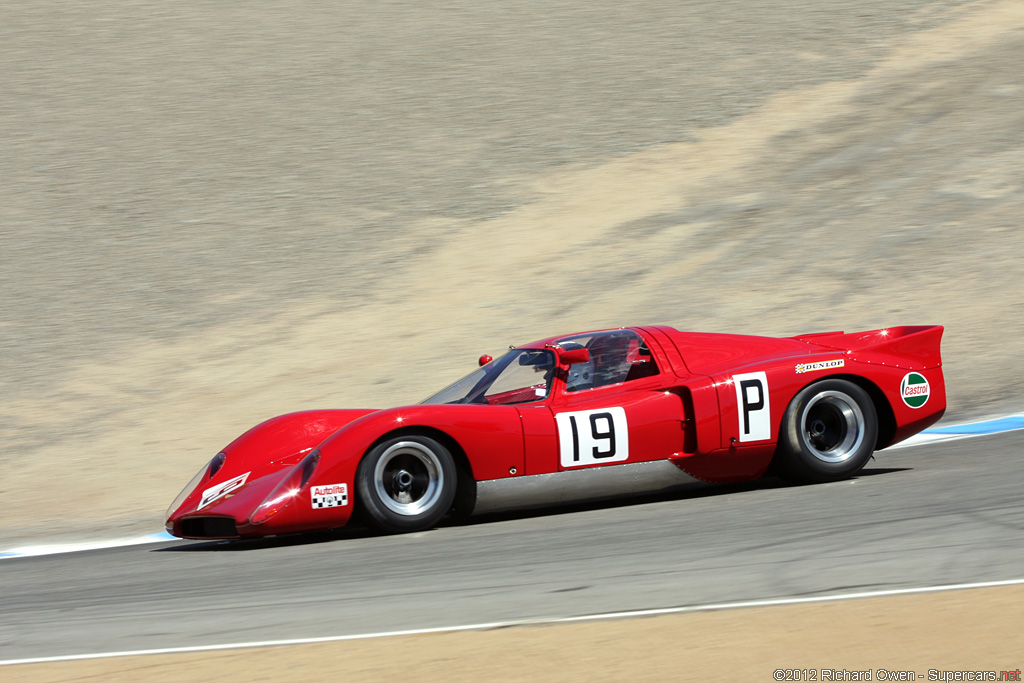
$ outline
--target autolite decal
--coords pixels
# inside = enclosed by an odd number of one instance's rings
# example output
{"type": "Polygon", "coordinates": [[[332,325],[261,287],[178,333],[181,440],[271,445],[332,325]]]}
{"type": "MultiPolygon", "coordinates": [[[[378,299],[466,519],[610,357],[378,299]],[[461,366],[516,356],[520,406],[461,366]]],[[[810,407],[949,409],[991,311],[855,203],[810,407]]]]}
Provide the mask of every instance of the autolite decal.
{"type": "Polygon", "coordinates": [[[799,374],[810,372],[844,367],[845,363],[845,359],[837,359],[835,360],[831,360],[812,363],[797,364],[795,368],[796,373],[799,374]]]}
{"type": "Polygon", "coordinates": [[[919,408],[926,404],[930,396],[930,386],[927,379],[919,373],[911,372],[904,376],[901,382],[901,397],[905,404],[912,408],[919,408]]]}
{"type": "Polygon", "coordinates": [[[347,483],[318,486],[311,487],[311,502],[313,509],[320,509],[324,508],[344,506],[348,504],[347,483]]]}
{"type": "Polygon", "coordinates": [[[200,503],[197,508],[197,510],[202,508],[227,495],[244,485],[250,472],[247,472],[243,474],[208,489],[204,490],[200,503]]]}

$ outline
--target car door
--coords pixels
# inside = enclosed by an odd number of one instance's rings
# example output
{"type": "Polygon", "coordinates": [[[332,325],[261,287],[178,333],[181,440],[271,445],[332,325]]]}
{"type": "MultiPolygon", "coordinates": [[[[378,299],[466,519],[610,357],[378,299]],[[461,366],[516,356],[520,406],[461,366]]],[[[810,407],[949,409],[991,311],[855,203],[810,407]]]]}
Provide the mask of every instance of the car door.
{"type": "MultiPolygon", "coordinates": [[[[684,449],[686,418],[683,401],[678,393],[665,389],[664,375],[658,372],[658,363],[635,332],[627,329],[589,335],[578,341],[593,352],[589,363],[571,366],[555,383],[553,394],[545,406],[519,407],[524,427],[526,468],[528,475],[665,459],[679,456],[684,449]]],[[[568,347],[574,340],[565,340],[568,347]]]]}
{"type": "Polygon", "coordinates": [[[562,470],[665,459],[680,454],[683,449],[685,419],[682,401],[676,393],[661,390],[648,380],[636,385],[624,384],[565,394],[552,411],[558,446],[558,469],[562,470]]]}

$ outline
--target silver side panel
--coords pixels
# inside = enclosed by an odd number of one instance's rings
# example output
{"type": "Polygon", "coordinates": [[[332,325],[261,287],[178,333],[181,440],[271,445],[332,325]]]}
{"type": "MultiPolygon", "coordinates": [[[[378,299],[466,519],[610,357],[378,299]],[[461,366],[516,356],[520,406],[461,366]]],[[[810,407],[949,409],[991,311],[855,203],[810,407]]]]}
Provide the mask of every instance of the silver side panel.
{"type": "Polygon", "coordinates": [[[647,493],[667,492],[684,487],[700,485],[699,481],[691,477],[667,460],[578,469],[546,474],[481,481],[476,484],[476,500],[472,514],[478,514],[589,501],[647,493]]]}

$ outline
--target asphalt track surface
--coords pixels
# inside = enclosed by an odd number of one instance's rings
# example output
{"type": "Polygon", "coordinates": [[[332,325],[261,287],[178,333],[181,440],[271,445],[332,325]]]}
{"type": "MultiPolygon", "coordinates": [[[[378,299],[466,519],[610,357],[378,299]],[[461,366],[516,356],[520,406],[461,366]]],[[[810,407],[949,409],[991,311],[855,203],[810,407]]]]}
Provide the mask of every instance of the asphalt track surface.
{"type": "Polygon", "coordinates": [[[1021,578],[1024,563],[1023,432],[1015,432],[881,453],[856,481],[798,487],[767,479],[754,485],[710,488],[697,493],[533,514],[484,518],[423,533],[383,538],[360,531],[241,543],[184,542],[5,560],[0,567],[0,660],[356,634],[514,620],[559,618],[597,613],[1021,578]]]}

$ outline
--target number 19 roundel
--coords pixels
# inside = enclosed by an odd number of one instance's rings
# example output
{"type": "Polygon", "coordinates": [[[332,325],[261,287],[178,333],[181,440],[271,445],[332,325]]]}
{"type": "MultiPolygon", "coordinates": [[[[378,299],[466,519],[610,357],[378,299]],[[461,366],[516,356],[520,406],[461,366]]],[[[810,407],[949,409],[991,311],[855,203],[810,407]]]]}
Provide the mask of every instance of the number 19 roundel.
{"type": "Polygon", "coordinates": [[[560,449],[560,464],[564,468],[619,462],[628,460],[628,429],[625,411],[621,406],[591,410],[560,413],[555,416],[558,429],[560,449]]]}

